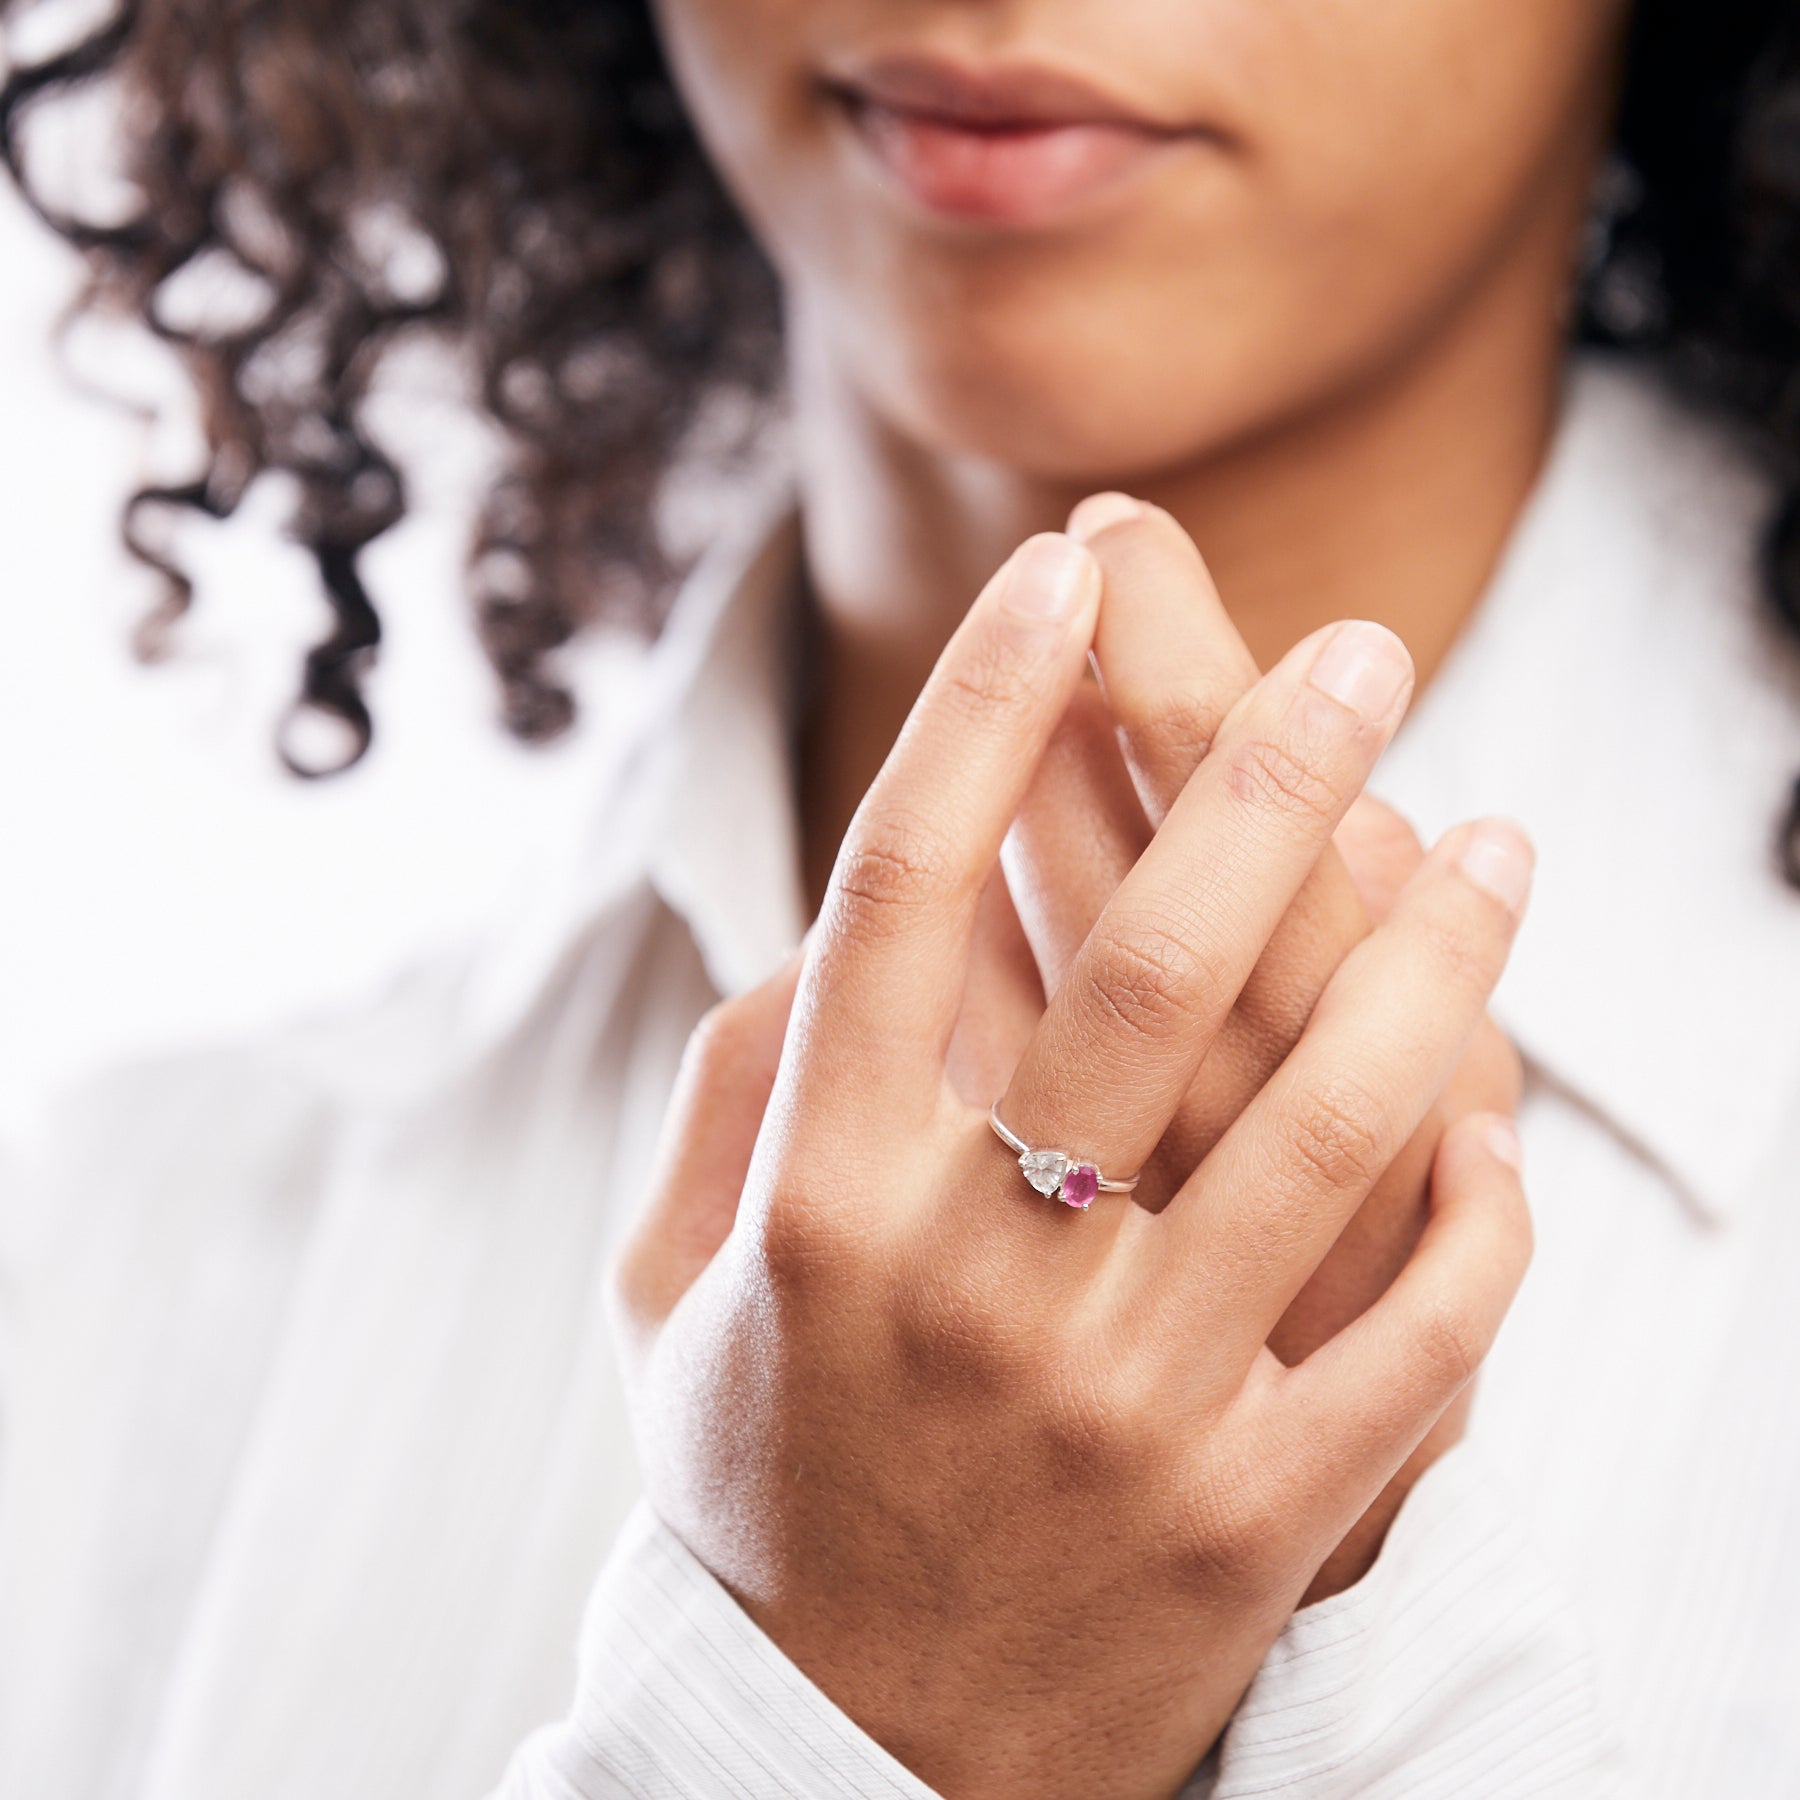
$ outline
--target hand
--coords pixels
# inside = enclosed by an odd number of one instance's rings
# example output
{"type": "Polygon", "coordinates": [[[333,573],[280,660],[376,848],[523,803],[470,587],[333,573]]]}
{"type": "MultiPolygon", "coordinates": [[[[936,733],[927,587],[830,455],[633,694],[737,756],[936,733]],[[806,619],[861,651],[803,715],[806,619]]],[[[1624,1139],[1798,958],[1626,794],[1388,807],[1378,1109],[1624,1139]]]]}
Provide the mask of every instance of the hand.
{"type": "MultiPolygon", "coordinates": [[[[948,1796],[1171,1794],[1217,1733],[1312,1576],[1462,1388],[1496,1330],[1528,1257],[1529,1229],[1515,1174],[1465,1121],[1436,1150],[1430,1222],[1402,1272],[1364,1314],[1292,1369],[1266,1349],[1271,1332],[1459,1064],[1511,942],[1530,858],[1510,826],[1461,827],[1435,848],[1329,982],[1294,1049],[1158,1215],[1112,1195],[1081,1216],[1038,1197],[945,1074],[979,901],[1040,755],[1081,677],[1101,588],[1092,556],[1053,536],[1028,543],[969,611],[851,828],[803,968],[714,1016],[683,1076],[651,1212],[619,1267],[620,1314],[649,1490],[661,1514],[797,1664],[876,1739],[948,1796]],[[1349,1121],[1371,1152],[1356,1164],[1316,1154],[1323,1120],[1349,1121]]],[[[1088,937],[1013,1072],[1002,1113],[1030,1142],[1070,1145],[1125,1174],[1159,1143],[1249,975],[1400,716],[1409,670],[1389,633],[1349,626],[1309,637],[1245,695],[1088,937]]]]}
{"type": "MultiPolygon", "coordinates": [[[[1208,750],[1226,714],[1259,673],[1186,532],[1168,513],[1120,495],[1101,495],[1077,508],[1068,530],[1093,550],[1105,579],[1094,657],[1105,687],[1083,684],[1053,739],[1003,853],[1008,882],[1044,994],[1060,989],[1083,939],[1208,750]]],[[[1275,931],[1150,1162],[1140,1200],[1157,1207],[1204,1158],[1297,1042],[1311,1009],[1345,955],[1385,913],[1424,852],[1404,819],[1366,794],[1356,801],[1275,931]]],[[[1449,1085],[1282,1318],[1269,1342],[1285,1363],[1296,1363],[1384,1293],[1424,1228],[1432,1154],[1448,1126],[1471,1111],[1514,1111],[1521,1081],[1517,1054],[1493,1022],[1485,1017],[1449,1085]]],[[[1371,1565],[1389,1524],[1416,1476],[1462,1434],[1466,1393],[1322,1568],[1305,1596],[1309,1604],[1355,1582],[1371,1565]]],[[[975,1093],[999,1091],[1023,1044],[1022,1009],[982,993],[989,1019],[1012,1019],[1012,1042],[995,1045],[971,1083],[975,1093]]],[[[988,938],[999,942],[1006,922],[998,920],[988,938]]],[[[1335,1153],[1354,1155],[1359,1147],[1339,1142],[1335,1153]]]]}

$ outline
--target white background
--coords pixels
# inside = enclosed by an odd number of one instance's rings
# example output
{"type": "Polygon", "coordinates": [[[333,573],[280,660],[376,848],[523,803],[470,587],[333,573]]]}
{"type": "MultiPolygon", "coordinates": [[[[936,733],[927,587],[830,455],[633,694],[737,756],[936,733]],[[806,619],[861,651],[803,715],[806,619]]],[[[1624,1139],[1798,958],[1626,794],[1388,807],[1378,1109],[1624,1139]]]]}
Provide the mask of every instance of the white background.
{"type": "MultiPolygon", "coordinates": [[[[22,1128],[63,1085],[115,1059],[255,1032],[283,1018],[352,1001],[402,962],[471,931],[530,866],[532,847],[575,829],[590,791],[595,731],[546,752],[512,745],[494,722],[493,690],[466,617],[459,570],[469,507],[487,465],[488,443],[455,400],[452,384],[427,366],[398,371],[384,415],[416,481],[417,512],[369,552],[364,565],[389,635],[372,693],[379,738],[365,765],[335,782],[298,783],[275,763],[271,733],[304,649],[326,618],[305,557],[282,539],[282,496],[264,483],[229,527],[195,526],[180,540],[201,592],[173,662],[147,670],[132,659],[128,637],[149,590],[117,546],[117,504],[149,462],[161,474],[185,474],[182,407],[172,404],[154,433],[114,406],[83,396],[52,357],[51,329],[79,279],[78,265],[0,181],[0,543],[4,543],[0,666],[0,1132],[22,1128]]],[[[149,349],[112,333],[75,347],[134,393],[178,402],[182,389],[149,349]]]]}

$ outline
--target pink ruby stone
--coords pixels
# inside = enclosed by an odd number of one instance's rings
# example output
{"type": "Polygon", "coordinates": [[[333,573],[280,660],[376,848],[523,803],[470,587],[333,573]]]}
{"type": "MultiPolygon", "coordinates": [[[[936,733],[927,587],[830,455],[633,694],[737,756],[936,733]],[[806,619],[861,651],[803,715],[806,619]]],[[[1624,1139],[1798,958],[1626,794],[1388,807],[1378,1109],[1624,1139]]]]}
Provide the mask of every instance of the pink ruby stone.
{"type": "Polygon", "coordinates": [[[1062,1201],[1073,1208],[1084,1209],[1091,1205],[1099,1190],[1099,1177],[1097,1167],[1088,1163],[1077,1163],[1070,1168],[1063,1181],[1060,1191],[1062,1201]]]}

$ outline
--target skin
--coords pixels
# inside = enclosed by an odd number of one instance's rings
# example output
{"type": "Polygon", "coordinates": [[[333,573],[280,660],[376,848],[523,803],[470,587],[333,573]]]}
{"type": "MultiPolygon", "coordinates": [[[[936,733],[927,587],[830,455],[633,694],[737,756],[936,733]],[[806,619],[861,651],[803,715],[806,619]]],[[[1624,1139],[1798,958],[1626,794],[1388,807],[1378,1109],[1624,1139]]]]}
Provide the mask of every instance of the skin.
{"type": "MultiPolygon", "coordinates": [[[[1479,1112],[1445,1133],[1433,1156],[1430,1221],[1400,1275],[1364,1314],[1291,1369],[1267,1346],[1270,1334],[1457,1069],[1503,963],[1530,882],[1530,847],[1505,821],[1457,829],[1417,866],[1378,927],[1340,963],[1291,1054],[1159,1212],[1110,1196],[1080,1217],[1029,1195],[950,1068],[996,856],[1090,646],[1103,583],[1095,559],[1066,537],[1032,538],[989,587],[952,640],[850,830],[807,955],[767,987],[713,1015],[685,1069],[650,1215],[619,1270],[630,1391],[654,1503],[785,1651],[878,1740],[945,1795],[1170,1795],[1218,1733],[1272,1640],[1322,1566],[1462,1390],[1498,1328],[1530,1253],[1519,1177],[1479,1112]],[[1061,587],[1067,610],[1048,617],[1038,597],[1061,587]]],[[[1003,1103],[1008,1118],[1056,1117],[1116,1168],[1167,1130],[1265,946],[1401,717],[1412,676],[1402,645],[1379,626],[1349,625],[1310,635],[1235,704],[1147,850],[1112,896],[1019,1054],[1003,1103]],[[1347,631],[1385,655],[1388,679],[1353,705],[1321,688],[1333,638],[1347,631]],[[1232,863],[1231,894],[1203,908],[1186,901],[1203,847],[1232,863]],[[1167,983],[1148,1009],[1141,951],[1146,918],[1165,920],[1167,983]],[[1057,1072],[1069,1053],[1104,1078],[1073,1093],[1057,1072]]]]}
{"type": "MultiPolygon", "coordinates": [[[[1065,714],[1007,840],[1007,907],[990,906],[986,968],[1007,969],[1009,919],[1045,992],[1061,988],[1090,929],[1211,745],[1228,711],[1258,673],[1190,542],[1167,514],[1109,495],[1076,510],[1105,577],[1107,599],[1096,632],[1096,664],[1106,672],[1111,708],[1090,683],[1065,714]]],[[[1206,1057],[1202,1070],[1145,1165],[1140,1202],[1156,1208],[1202,1160],[1293,1048],[1333,971],[1386,911],[1424,853],[1404,820],[1366,794],[1358,799],[1277,926],[1206,1057]]],[[[1413,1247],[1427,1216],[1426,1180],[1444,1129],[1468,1111],[1516,1107],[1520,1078],[1517,1055],[1491,1021],[1484,1020],[1455,1075],[1409,1144],[1379,1175],[1369,1196],[1271,1335],[1270,1346],[1285,1362],[1297,1362],[1383,1294],[1413,1247]]],[[[1337,1592],[1365,1573],[1412,1480],[1461,1432],[1467,1406],[1459,1400],[1321,1568],[1305,1596],[1310,1602],[1337,1592]]],[[[984,980],[965,1000],[966,1035],[977,1013],[1013,1018],[1013,1032],[964,1083],[971,1097],[1000,1090],[1023,1049],[1022,1018],[1035,1021],[1042,1007],[984,980]]]]}
{"type": "Polygon", "coordinates": [[[663,29],[690,111],[784,278],[811,574],[824,622],[828,704],[817,726],[813,892],[820,893],[837,841],[968,598],[1030,532],[1058,528],[1085,493],[1120,486],[1166,507],[1197,540],[1259,667],[1328,619],[1372,617],[1400,632],[1426,682],[1484,585],[1540,462],[1553,418],[1566,298],[1597,151],[1606,131],[1625,12],[1622,0],[1203,0],[930,0],[660,0],[663,29]],[[1029,54],[1087,74],[1159,117],[1217,131],[1090,215],[1045,233],[985,232],[920,216],[882,182],[817,78],[833,57],[894,44],[977,58],[1029,54]]]}
{"type": "Polygon", "coordinates": [[[1521,1271],[1529,1240],[1515,1173],[1486,1132],[1516,1098],[1517,1062],[1480,1014],[1522,899],[1517,833],[1483,837],[1508,899],[1457,872],[1467,826],[1425,856],[1402,823],[1357,794],[1405,702],[1350,725],[1304,676],[1329,620],[1379,620],[1410,684],[1429,679],[1482,590],[1538,468],[1553,420],[1566,291],[1617,62],[1622,6],[1541,1],[1059,0],[895,6],[882,0],[664,0],[661,20],[690,108],[786,283],[807,554],[823,678],[802,761],[806,862],[822,919],[805,962],[704,1028],[671,1119],[656,1202],[620,1265],[620,1309],[653,1498],[774,1639],[865,1727],[945,1794],[1168,1794],[1213,1740],[1285,1617],[1363,1572],[1413,1478],[1460,1431],[1463,1392],[1521,1271]],[[982,230],[923,215],[883,183],[816,77],[846,51],[901,44],[973,58],[1024,52],[1092,73],[1160,119],[1207,126],[1145,176],[1044,231],[982,230]],[[1143,1203],[1105,1198],[1082,1220],[1034,1203],[980,1116],[995,1092],[1020,1133],[1145,1175],[1143,1203]],[[1086,596],[1068,621],[1024,627],[1007,604],[1045,576],[986,578],[1025,537],[1067,524],[1086,596]],[[903,1202],[845,1144],[910,1169],[903,1202]],[[1152,505],[1070,508],[1087,492],[1124,487],[1152,505]]]}

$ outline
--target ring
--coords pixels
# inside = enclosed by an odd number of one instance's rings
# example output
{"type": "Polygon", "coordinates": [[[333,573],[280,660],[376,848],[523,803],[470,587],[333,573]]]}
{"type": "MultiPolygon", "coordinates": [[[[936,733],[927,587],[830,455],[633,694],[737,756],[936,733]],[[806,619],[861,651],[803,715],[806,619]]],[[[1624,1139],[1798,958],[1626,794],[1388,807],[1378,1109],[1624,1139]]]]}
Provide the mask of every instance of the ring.
{"type": "Polygon", "coordinates": [[[1123,1181],[1104,1178],[1093,1163],[1077,1159],[1062,1151],[1031,1148],[1000,1120],[997,1101],[988,1114],[992,1130],[1010,1149],[1018,1153],[1019,1166],[1032,1187],[1045,1197],[1055,1197],[1072,1208],[1086,1210],[1099,1192],[1129,1193],[1138,1186],[1139,1176],[1123,1181]]]}

